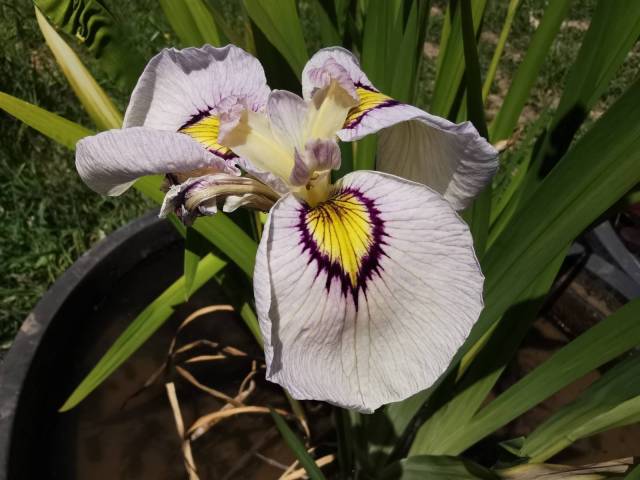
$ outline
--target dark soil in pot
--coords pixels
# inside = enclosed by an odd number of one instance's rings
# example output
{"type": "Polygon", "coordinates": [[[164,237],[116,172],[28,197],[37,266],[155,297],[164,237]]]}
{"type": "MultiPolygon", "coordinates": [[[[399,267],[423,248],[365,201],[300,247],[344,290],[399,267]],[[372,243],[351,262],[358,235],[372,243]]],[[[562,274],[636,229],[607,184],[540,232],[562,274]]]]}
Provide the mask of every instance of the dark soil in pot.
{"type": "MultiPolygon", "coordinates": [[[[180,440],[164,384],[167,380],[175,382],[182,415],[187,426],[199,417],[222,407],[224,402],[198,390],[174,374],[164,375],[150,387],[140,392],[141,387],[167,359],[167,351],[179,324],[193,311],[201,307],[227,302],[215,281],[208,283],[184,305],[120,368],[78,407],[66,413],[58,413],[58,408],[118,336],[144,307],[181,275],[183,266],[182,241],[170,225],[148,216],[119,231],[79,260],[50,290],[27,320],[3,365],[0,439],[6,478],[23,480],[186,479],[180,440]]],[[[200,479],[245,478],[276,479],[283,471],[274,464],[290,465],[295,459],[279,437],[269,414],[237,415],[222,421],[192,444],[200,479]]],[[[231,313],[213,313],[202,316],[183,330],[177,340],[177,348],[198,339],[204,339],[241,350],[248,355],[220,361],[213,366],[207,362],[195,363],[188,369],[201,383],[233,396],[255,360],[261,361],[261,351],[239,317],[231,313]]],[[[290,409],[279,387],[264,381],[263,373],[259,371],[255,378],[257,384],[248,404],[290,409]]],[[[321,406],[315,415],[311,404],[314,444],[322,443],[323,432],[328,431],[328,410],[321,406]]]]}

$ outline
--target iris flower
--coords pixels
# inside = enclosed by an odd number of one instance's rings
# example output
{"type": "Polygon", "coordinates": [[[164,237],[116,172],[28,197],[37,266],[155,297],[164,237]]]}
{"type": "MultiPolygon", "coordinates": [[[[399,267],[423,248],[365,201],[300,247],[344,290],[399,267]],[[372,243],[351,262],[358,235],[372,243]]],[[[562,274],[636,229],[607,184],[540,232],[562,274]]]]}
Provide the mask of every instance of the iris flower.
{"type": "Polygon", "coordinates": [[[199,215],[214,214],[219,207],[228,212],[242,206],[269,212],[257,254],[254,276],[255,303],[264,342],[268,379],[285,387],[294,398],[320,400],[369,413],[383,404],[398,401],[430,386],[445,370],[482,310],[483,276],[476,259],[469,229],[457,214],[489,182],[497,167],[497,153],[468,122],[457,125],[390,98],[373,86],[351,53],[339,47],[319,50],[302,72],[302,97],[286,91],[269,89],[259,61],[238,47],[164,49],[148,63],[133,92],[122,128],[82,139],[77,145],[76,166],[87,186],[102,194],[120,195],[142,175],[164,173],[169,185],[160,215],[176,212],[187,223],[199,215]],[[353,141],[379,131],[377,171],[355,171],[332,183],[330,173],[341,165],[339,141],[353,141]]]}

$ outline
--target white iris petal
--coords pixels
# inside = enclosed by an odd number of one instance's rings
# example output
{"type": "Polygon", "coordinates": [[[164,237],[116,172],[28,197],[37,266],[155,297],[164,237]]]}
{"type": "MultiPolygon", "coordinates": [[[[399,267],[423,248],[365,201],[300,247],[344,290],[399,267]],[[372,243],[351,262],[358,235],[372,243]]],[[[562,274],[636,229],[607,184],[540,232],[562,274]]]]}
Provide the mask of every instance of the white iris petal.
{"type": "Polygon", "coordinates": [[[431,385],[446,368],[481,312],[483,277],[475,257],[470,231],[453,209],[463,208],[487,183],[496,167],[495,152],[468,123],[456,125],[381,94],[367,79],[352,54],[341,48],[323,49],[312,58],[303,71],[303,98],[286,91],[269,91],[259,61],[235,46],[218,49],[208,46],[199,49],[165,50],[155,57],[145,69],[132,96],[123,128],[83,139],[77,146],[76,165],[85,183],[100,193],[119,195],[140,176],[165,172],[171,183],[161,213],[175,212],[188,222],[197,217],[244,206],[270,212],[258,250],[254,278],[256,308],[264,340],[268,379],[284,386],[295,398],[323,400],[367,413],[388,402],[399,401],[431,385]],[[384,173],[355,171],[331,186],[329,174],[340,166],[340,151],[336,139],[353,140],[380,130],[378,166],[425,183],[430,187],[384,173]],[[241,176],[236,164],[250,175],[241,176]]]}
{"type": "Polygon", "coordinates": [[[358,172],[347,175],[336,187],[333,199],[322,206],[325,211],[321,216],[289,194],[273,207],[261,242],[256,265],[254,285],[258,315],[265,342],[269,379],[282,385],[296,398],[321,400],[368,413],[383,404],[403,399],[431,385],[445,369],[481,311],[483,278],[473,252],[472,239],[466,226],[442,197],[424,186],[382,173],[358,172]],[[317,218],[321,218],[322,229],[318,229],[317,218]],[[358,222],[365,215],[369,223],[358,222]]]}
{"type": "Polygon", "coordinates": [[[360,67],[356,58],[348,51],[339,47],[321,49],[309,61],[303,72],[302,78],[304,98],[309,99],[315,91],[334,77],[344,83],[344,77],[348,74],[360,98],[360,103],[350,114],[344,127],[336,133],[342,141],[354,141],[372,133],[381,132],[378,147],[377,169],[419,182],[431,187],[443,195],[458,210],[466,208],[477,194],[490,182],[498,166],[496,150],[481,136],[470,122],[455,124],[412,106],[400,103],[376,90],[360,67]]]}

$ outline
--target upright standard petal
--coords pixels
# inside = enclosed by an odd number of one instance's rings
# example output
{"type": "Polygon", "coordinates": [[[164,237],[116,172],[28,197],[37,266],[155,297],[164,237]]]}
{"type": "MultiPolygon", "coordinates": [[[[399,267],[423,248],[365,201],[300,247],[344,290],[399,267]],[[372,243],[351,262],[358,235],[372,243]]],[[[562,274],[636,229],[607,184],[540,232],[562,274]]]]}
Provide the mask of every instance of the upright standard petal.
{"type": "Polygon", "coordinates": [[[130,187],[137,178],[150,174],[183,173],[196,170],[209,173],[222,172],[237,175],[239,172],[223,160],[204,149],[195,141],[188,136],[183,134],[156,130],[143,127],[136,127],[119,130],[112,130],[84,138],[78,142],[76,149],[76,167],[83,181],[92,189],[100,194],[113,195],[120,195],[130,187]]]}
{"type": "Polygon", "coordinates": [[[483,278],[473,251],[472,239],[466,226],[442,197],[424,186],[382,173],[356,172],[346,176],[338,183],[327,201],[312,208],[292,195],[281,198],[272,209],[259,248],[254,278],[256,305],[264,339],[268,379],[284,386],[295,398],[322,400],[369,413],[383,404],[401,400],[430,386],[446,368],[481,312],[483,278]]]}
{"type": "Polygon", "coordinates": [[[311,98],[315,91],[333,80],[345,85],[345,77],[349,77],[358,99],[358,104],[350,110],[342,129],[337,134],[343,141],[355,141],[367,135],[381,131],[378,153],[377,169],[422,183],[438,191],[458,210],[465,208],[478,193],[489,183],[497,168],[497,151],[481,136],[470,122],[456,124],[412,106],[401,103],[377,90],[360,68],[357,59],[348,51],[339,47],[322,49],[310,60],[303,72],[303,93],[306,98],[311,98]]]}

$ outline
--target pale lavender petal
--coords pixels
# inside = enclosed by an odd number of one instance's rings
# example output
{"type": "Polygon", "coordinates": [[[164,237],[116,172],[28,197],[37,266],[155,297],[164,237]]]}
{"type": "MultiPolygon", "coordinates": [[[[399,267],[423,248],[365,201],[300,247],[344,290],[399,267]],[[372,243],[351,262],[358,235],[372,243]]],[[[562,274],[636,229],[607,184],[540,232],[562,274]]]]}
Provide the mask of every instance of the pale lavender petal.
{"type": "Polygon", "coordinates": [[[148,63],[135,88],[125,115],[124,127],[145,126],[158,129],[175,131],[204,117],[212,115],[217,116],[239,103],[250,110],[258,111],[264,108],[269,94],[269,90],[262,67],[257,59],[238,47],[231,45],[219,48],[206,45],[200,48],[170,49],[163,50],[148,63]]]}
{"type": "Polygon", "coordinates": [[[141,127],[136,127],[118,130],[112,130],[84,138],[78,142],[76,149],[76,167],[82,179],[90,188],[99,193],[109,195],[120,195],[130,187],[138,178],[146,175],[187,172],[202,169],[213,170],[234,175],[240,174],[237,170],[222,159],[210,153],[187,135],[141,127]]]}
{"type": "Polygon", "coordinates": [[[431,386],[448,366],[482,310],[483,277],[473,251],[473,240],[466,225],[442,197],[427,187],[383,173],[362,171],[346,175],[328,200],[312,208],[292,195],[284,196],[272,209],[259,246],[254,275],[254,290],[257,312],[263,337],[268,379],[283,386],[294,398],[320,400],[369,413],[384,404],[402,400],[431,386]]]}

